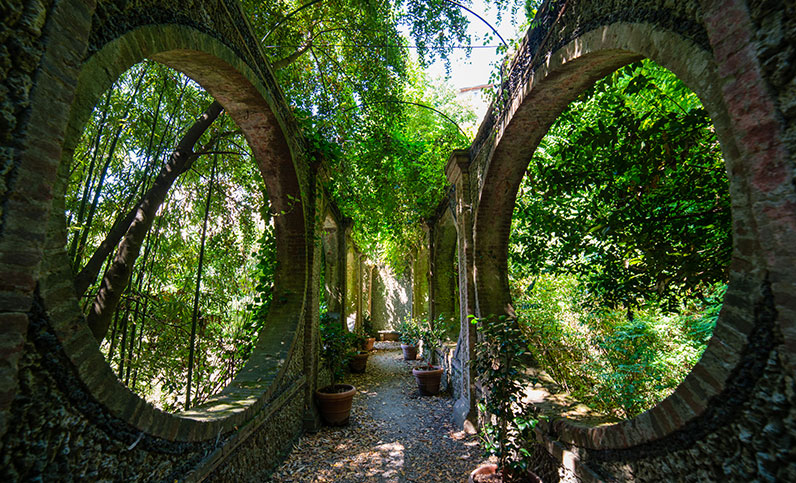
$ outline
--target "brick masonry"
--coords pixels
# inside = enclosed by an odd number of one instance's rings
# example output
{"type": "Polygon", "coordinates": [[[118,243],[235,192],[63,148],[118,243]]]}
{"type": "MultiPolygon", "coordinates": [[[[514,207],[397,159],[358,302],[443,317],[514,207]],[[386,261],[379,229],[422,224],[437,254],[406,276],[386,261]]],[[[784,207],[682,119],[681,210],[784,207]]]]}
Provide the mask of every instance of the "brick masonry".
{"type": "MultiPolygon", "coordinates": [[[[796,466],[790,453],[795,435],[793,376],[796,341],[794,298],[796,277],[790,268],[796,260],[796,201],[793,157],[796,127],[795,65],[796,7],[792,2],[768,1],[609,1],[547,1],[540,11],[541,26],[529,32],[504,79],[502,102],[492,107],[470,149],[469,173],[475,213],[473,224],[474,261],[464,270],[475,274],[476,315],[512,313],[507,274],[508,233],[517,189],[535,148],[559,113],[588,85],[625,64],[647,56],[672,71],[699,95],[714,122],[727,165],[733,209],[734,252],[730,270],[730,284],[716,330],[703,358],[673,395],[635,419],[595,427],[551,413],[551,421],[537,427],[537,438],[562,465],[558,474],[550,473],[547,478],[630,481],[704,481],[722,479],[737,481],[788,481],[796,479],[796,466]]],[[[449,173],[449,181],[459,187],[455,169],[449,173]]]]}
{"type": "Polygon", "coordinates": [[[317,311],[307,309],[318,296],[317,253],[313,248],[315,176],[306,161],[304,140],[237,3],[225,0],[198,2],[99,2],[76,0],[54,4],[36,1],[3,4],[2,117],[10,122],[0,124],[3,141],[0,248],[0,474],[11,480],[173,480],[246,473],[251,464],[251,455],[258,455],[258,469],[265,475],[303,429],[304,421],[313,418],[312,392],[317,375],[317,311]],[[275,209],[287,213],[277,219],[277,251],[281,267],[276,275],[276,296],[266,327],[248,363],[225,390],[203,406],[178,414],[167,414],[152,407],[121,384],[104,361],[79,312],[64,251],[66,237],[63,210],[64,181],[74,147],[97,99],[123,71],[147,56],[187,73],[218,99],[247,135],[275,209]]]}

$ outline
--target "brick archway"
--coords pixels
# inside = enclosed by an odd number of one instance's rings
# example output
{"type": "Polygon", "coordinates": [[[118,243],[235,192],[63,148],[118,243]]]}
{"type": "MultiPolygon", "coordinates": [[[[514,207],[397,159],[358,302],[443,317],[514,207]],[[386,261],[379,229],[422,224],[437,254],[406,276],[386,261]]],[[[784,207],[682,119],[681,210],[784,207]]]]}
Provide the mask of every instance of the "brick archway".
{"type": "MultiPolygon", "coordinates": [[[[726,162],[732,199],[734,246],[729,288],[713,337],[702,359],[673,395],[638,417],[612,425],[595,428],[562,419],[546,427],[560,441],[584,448],[611,450],[633,447],[671,436],[698,422],[711,404],[732,386],[752,358],[767,354],[773,347],[760,347],[758,355],[750,341],[771,329],[777,305],[788,301],[772,297],[769,273],[778,271],[777,265],[788,260],[787,254],[766,248],[766,234],[756,228],[767,223],[766,216],[755,203],[755,158],[742,152],[737,130],[725,101],[713,52],[678,34],[649,24],[615,23],[582,34],[554,51],[516,88],[504,114],[482,174],[474,226],[476,298],[478,315],[514,314],[508,288],[507,265],[508,234],[517,190],[534,150],[557,116],[577,95],[594,82],[622,66],[647,56],[672,71],[699,96],[713,120],[726,162]]],[[[767,133],[769,143],[776,144],[780,133],[774,128],[767,133]]]]}
{"type": "Polygon", "coordinates": [[[230,431],[248,421],[264,402],[271,398],[288,372],[288,361],[301,357],[303,308],[307,279],[305,208],[293,154],[283,131],[284,121],[275,114],[272,95],[254,72],[227,47],[214,39],[188,28],[177,26],[151,26],[137,29],[113,40],[88,59],[80,73],[66,138],[60,173],[68,173],[72,148],[78,141],[82,128],[99,96],[131,65],[147,57],[183,72],[203,86],[220,102],[242,130],[253,152],[267,188],[275,219],[279,267],[275,277],[274,303],[253,354],[226,389],[204,405],[176,415],[167,415],[155,410],[123,386],[104,362],[96,344],[91,344],[76,304],[54,287],[62,287],[68,276],[68,263],[62,251],[66,239],[63,212],[64,175],[57,178],[47,244],[50,249],[44,259],[46,274],[40,282],[43,308],[51,314],[49,322],[90,393],[116,416],[155,437],[188,441],[199,441],[230,431]],[[48,309],[60,304],[65,307],[56,313],[48,309]]]}
{"type": "Polygon", "coordinates": [[[5,397],[0,400],[0,434],[8,432],[3,451],[21,451],[38,440],[24,430],[37,415],[57,411],[71,416],[50,422],[53,434],[75,432],[91,447],[69,465],[87,464],[99,468],[98,460],[127,451],[137,463],[116,467],[116,478],[158,477],[174,480],[192,471],[201,478],[213,471],[220,460],[244,457],[255,450],[269,465],[301,431],[304,417],[313,411],[307,396],[315,386],[314,373],[306,368],[318,362],[307,357],[306,336],[316,330],[308,302],[310,270],[312,255],[308,249],[313,228],[312,175],[305,160],[303,138],[267,64],[251,39],[238,5],[211,1],[167,12],[171,21],[158,24],[146,23],[162,13],[155,5],[136,12],[97,11],[78,0],[68,0],[49,9],[41,45],[43,55],[35,75],[28,114],[11,182],[5,185],[0,248],[8,261],[2,267],[2,277],[15,283],[4,287],[0,308],[4,337],[20,341],[13,351],[2,354],[4,369],[0,376],[5,397]],[[279,266],[275,279],[275,296],[268,319],[250,359],[228,387],[201,407],[179,414],[167,414],[151,406],[120,383],[107,365],[79,310],[65,248],[64,189],[72,152],[97,99],[125,70],[147,57],[184,72],[208,90],[224,107],[243,132],[253,152],[275,213],[279,266]],[[35,411],[24,407],[25,401],[35,401],[35,411]]]}

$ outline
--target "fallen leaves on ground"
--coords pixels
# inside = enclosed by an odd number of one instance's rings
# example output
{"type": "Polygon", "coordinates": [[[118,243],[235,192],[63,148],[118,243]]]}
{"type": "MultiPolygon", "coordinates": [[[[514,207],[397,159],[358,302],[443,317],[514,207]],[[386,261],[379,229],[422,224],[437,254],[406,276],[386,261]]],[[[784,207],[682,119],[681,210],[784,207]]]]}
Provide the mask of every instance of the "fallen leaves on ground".
{"type": "Polygon", "coordinates": [[[316,433],[303,436],[294,446],[288,457],[272,476],[272,482],[458,482],[467,480],[467,476],[482,460],[476,437],[455,430],[452,420],[453,401],[448,393],[437,396],[420,396],[410,369],[420,361],[403,361],[399,344],[380,342],[368,360],[366,373],[362,374],[350,374],[345,381],[358,387],[352,409],[350,424],[344,427],[324,427],[316,433]]]}

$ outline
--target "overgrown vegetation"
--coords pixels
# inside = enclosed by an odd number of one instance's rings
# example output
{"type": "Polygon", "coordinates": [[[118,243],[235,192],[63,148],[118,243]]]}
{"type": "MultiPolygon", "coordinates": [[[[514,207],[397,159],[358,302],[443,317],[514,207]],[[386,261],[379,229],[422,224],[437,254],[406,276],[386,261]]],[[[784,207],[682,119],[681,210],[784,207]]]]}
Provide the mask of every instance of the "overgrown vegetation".
{"type": "Polygon", "coordinates": [[[635,416],[669,394],[697,362],[711,333],[721,304],[731,249],[729,191],[722,157],[710,119],[694,93],[668,71],[648,60],[625,67],[595,84],[564,111],[543,140],[529,166],[517,198],[512,226],[509,258],[512,292],[520,319],[534,342],[530,345],[535,356],[559,383],[593,406],[622,417],[635,416]]]}
{"type": "MultiPolygon", "coordinates": [[[[188,368],[192,370],[193,403],[198,403],[225,386],[249,356],[268,304],[268,284],[273,274],[272,232],[267,195],[247,144],[233,122],[223,113],[197,141],[191,166],[177,178],[156,214],[132,268],[128,285],[115,309],[102,348],[115,371],[127,385],[168,411],[181,407],[186,393],[188,368]],[[260,251],[260,262],[253,255],[255,249],[260,251]],[[258,305],[254,314],[248,306],[258,305]]],[[[186,77],[151,61],[144,61],[127,71],[100,100],[76,150],[65,201],[68,232],[67,252],[72,257],[76,273],[82,273],[108,241],[115,225],[122,225],[153,183],[158,170],[169,158],[176,143],[214,99],[186,77]]],[[[101,279],[106,275],[118,241],[110,239],[110,250],[100,258],[101,267],[88,278],[83,304],[87,311],[93,305],[101,279]]]]}
{"type": "MultiPolygon", "coordinates": [[[[134,390],[168,411],[198,404],[227,383],[249,356],[266,316],[271,297],[275,262],[273,225],[264,188],[243,136],[210,96],[188,78],[148,60],[127,71],[99,101],[76,150],[66,197],[69,252],[90,326],[119,377],[134,390]],[[144,199],[150,200],[147,216],[136,216],[144,199]],[[175,167],[166,181],[157,175],[169,166],[175,167]]],[[[419,220],[435,206],[445,182],[442,167],[451,149],[468,143],[457,125],[474,118],[458,104],[449,88],[426,77],[419,64],[448,55],[454,43],[466,43],[465,29],[469,19],[458,5],[442,0],[375,3],[361,0],[289,1],[243,3],[309,143],[311,155],[325,159],[333,176],[328,189],[342,209],[355,220],[354,238],[373,255],[385,254],[394,261],[417,240],[419,220]],[[408,56],[407,41],[398,31],[406,26],[419,56],[408,56]]]]}
{"type": "MultiPolygon", "coordinates": [[[[562,113],[532,160],[517,199],[510,249],[511,290],[534,354],[563,385],[595,407],[627,417],[642,411],[669,392],[698,359],[711,332],[720,303],[731,246],[729,200],[722,159],[712,126],[698,99],[669,72],[647,61],[628,66],[598,83],[562,113]]],[[[186,77],[147,60],[133,67],[100,99],[75,154],[66,194],[67,250],[77,274],[85,312],[100,321],[92,327],[112,367],[127,385],[167,410],[196,405],[224,386],[248,358],[268,312],[276,267],[273,224],[266,191],[242,134],[207,93],[186,77]],[[203,113],[213,114],[190,145],[179,174],[169,183],[166,198],[155,204],[151,225],[138,230],[139,244],[121,263],[111,263],[136,210],[203,113]],[[95,310],[105,278],[119,266],[126,268],[115,275],[125,286],[117,301],[95,310]]],[[[450,87],[426,74],[421,67],[431,59],[448,56],[453,44],[469,42],[464,32],[469,18],[455,2],[403,0],[381,3],[359,0],[243,2],[307,140],[313,161],[324,160],[331,175],[327,189],[341,210],[354,219],[353,240],[370,255],[400,268],[421,237],[421,223],[437,206],[445,188],[444,165],[453,149],[468,145],[473,115],[459,103],[450,87]],[[410,42],[419,55],[409,55],[410,42]]],[[[339,335],[331,324],[323,324],[324,347],[332,348],[339,335]]],[[[539,2],[492,0],[504,10],[524,3],[531,14],[539,2]]],[[[421,334],[407,321],[403,337],[416,343],[421,334]]]]}
{"type": "Polygon", "coordinates": [[[529,443],[534,440],[532,432],[538,421],[532,407],[524,401],[525,389],[532,381],[528,376],[525,356],[532,342],[526,338],[526,334],[515,320],[502,315],[480,319],[473,318],[471,322],[478,325],[480,335],[472,365],[476,372],[482,393],[479,404],[481,416],[479,434],[484,452],[498,459],[498,469],[502,474],[502,481],[523,481],[528,471],[531,456],[529,443]]]}
{"type": "Polygon", "coordinates": [[[351,357],[359,347],[360,343],[356,335],[344,329],[341,323],[334,318],[328,316],[327,312],[321,314],[320,326],[321,340],[321,355],[324,365],[329,369],[334,384],[342,380],[351,357]]]}

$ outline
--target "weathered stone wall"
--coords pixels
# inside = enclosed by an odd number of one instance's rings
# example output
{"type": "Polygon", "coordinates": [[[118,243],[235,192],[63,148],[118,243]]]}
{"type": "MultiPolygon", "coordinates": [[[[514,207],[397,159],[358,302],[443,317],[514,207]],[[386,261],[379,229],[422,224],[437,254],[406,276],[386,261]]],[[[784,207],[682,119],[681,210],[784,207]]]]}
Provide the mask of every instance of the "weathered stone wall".
{"type": "Polygon", "coordinates": [[[429,314],[429,275],[430,269],[429,234],[427,230],[423,238],[421,245],[414,253],[411,264],[412,294],[412,316],[417,319],[428,318],[429,314]]]}
{"type": "Polygon", "coordinates": [[[30,115],[30,91],[33,85],[34,75],[44,50],[44,41],[42,33],[52,1],[25,2],[19,0],[4,3],[0,10],[1,23],[0,36],[0,147],[0,216],[0,233],[2,233],[8,199],[8,188],[13,184],[13,180],[16,175],[15,166],[24,136],[25,121],[30,115]]]}
{"type": "MultiPolygon", "coordinates": [[[[0,474],[10,480],[262,479],[304,426],[313,424],[312,389],[327,377],[317,370],[317,312],[320,247],[314,244],[317,185],[303,157],[303,142],[289,110],[236,2],[229,0],[61,1],[3,2],[0,53],[0,363],[0,474]],[[125,68],[147,56],[187,71],[223,103],[247,135],[276,208],[292,214],[280,218],[278,296],[251,365],[209,405],[176,416],[158,412],[122,386],[106,366],[79,315],[63,250],[62,182],[74,144],[97,98],[125,68]],[[295,199],[301,199],[302,210],[291,210],[295,199]]],[[[489,113],[468,153],[457,153],[449,167],[460,263],[461,331],[456,351],[446,357],[457,399],[455,413],[458,423],[472,417],[474,400],[467,362],[476,336],[465,315],[499,313],[507,308],[506,245],[516,190],[535,145],[567,103],[593,81],[626,63],[648,56],[675,72],[700,96],[713,117],[727,163],[733,203],[734,249],[730,286],[715,334],[702,360],[672,396],[633,420],[595,428],[577,421],[554,418],[538,427],[537,438],[561,464],[563,479],[665,481],[737,480],[796,481],[794,457],[794,370],[796,366],[796,203],[793,154],[796,150],[796,4],[774,0],[554,0],[543,6],[540,25],[528,34],[502,86],[505,102],[489,113]]],[[[373,279],[372,313],[376,329],[388,329],[411,312],[411,285],[377,270],[373,279]]],[[[361,259],[355,253],[350,288],[342,297],[356,324],[362,313],[361,259]]]]}
{"type": "Polygon", "coordinates": [[[457,234],[448,202],[444,211],[430,230],[430,252],[431,268],[429,280],[430,300],[430,317],[435,320],[441,316],[445,329],[445,335],[448,340],[457,341],[460,330],[458,286],[457,281],[458,277],[457,234]]]}
{"type": "Polygon", "coordinates": [[[257,470],[261,479],[307,425],[316,419],[311,399],[317,377],[317,347],[319,248],[313,245],[315,181],[304,156],[304,140],[237,3],[228,0],[116,2],[67,1],[55,3],[37,1],[4,3],[0,51],[0,133],[2,137],[0,189],[0,436],[0,474],[10,481],[151,480],[203,479],[213,472],[220,480],[257,470]],[[159,412],[121,384],[106,365],[79,312],[64,247],[63,187],[73,148],[98,97],[124,70],[147,56],[185,72],[217,98],[242,129],[255,155],[275,209],[289,213],[277,220],[277,250],[281,268],[277,271],[275,303],[249,363],[227,388],[204,405],[176,415],[159,412]]]}
{"type": "MultiPolygon", "coordinates": [[[[790,481],[796,478],[796,465],[791,454],[795,435],[793,375],[796,350],[796,280],[790,268],[796,261],[796,201],[793,154],[796,147],[796,89],[795,4],[771,0],[629,1],[554,0],[542,6],[539,26],[530,31],[503,82],[501,102],[485,119],[469,152],[471,161],[466,169],[475,212],[473,227],[474,261],[464,260],[464,271],[475,273],[475,315],[513,314],[508,289],[506,252],[516,190],[536,146],[562,109],[591,83],[626,64],[647,56],[671,70],[699,95],[714,122],[727,165],[733,211],[734,248],[729,287],[717,327],[704,357],[674,394],[649,411],[629,421],[597,427],[555,414],[537,427],[537,439],[561,465],[561,479],[664,481],[790,481]]],[[[456,353],[465,368],[468,356],[467,338],[461,337],[456,353]]],[[[461,291],[467,290],[467,275],[460,279],[461,291]]],[[[469,383],[467,374],[462,374],[461,388],[469,383]]]]}
{"type": "Polygon", "coordinates": [[[394,274],[390,268],[382,265],[376,265],[373,270],[372,309],[372,321],[376,331],[387,331],[398,330],[400,321],[412,315],[412,289],[411,278],[404,274],[400,275],[394,274]]]}
{"type": "Polygon", "coordinates": [[[355,330],[361,311],[360,303],[361,289],[361,268],[360,255],[349,236],[347,236],[346,244],[345,269],[345,300],[344,321],[347,328],[351,331],[355,330]]]}

